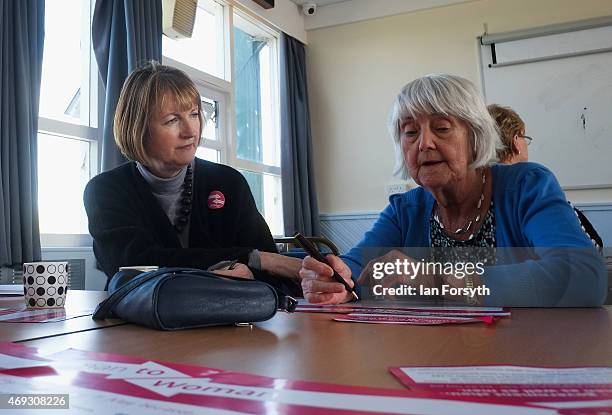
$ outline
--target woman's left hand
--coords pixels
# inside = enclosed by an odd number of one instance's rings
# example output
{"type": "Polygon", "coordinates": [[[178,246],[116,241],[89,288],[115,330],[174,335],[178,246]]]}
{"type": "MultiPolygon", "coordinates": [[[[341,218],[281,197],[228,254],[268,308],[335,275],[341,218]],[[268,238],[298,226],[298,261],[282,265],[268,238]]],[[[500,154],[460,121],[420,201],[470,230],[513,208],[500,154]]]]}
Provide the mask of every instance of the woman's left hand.
{"type": "Polygon", "coordinates": [[[214,273],[223,275],[228,276],[246,279],[254,279],[253,275],[249,268],[245,265],[241,263],[236,263],[232,266],[230,266],[217,270],[213,271],[214,273]]]}

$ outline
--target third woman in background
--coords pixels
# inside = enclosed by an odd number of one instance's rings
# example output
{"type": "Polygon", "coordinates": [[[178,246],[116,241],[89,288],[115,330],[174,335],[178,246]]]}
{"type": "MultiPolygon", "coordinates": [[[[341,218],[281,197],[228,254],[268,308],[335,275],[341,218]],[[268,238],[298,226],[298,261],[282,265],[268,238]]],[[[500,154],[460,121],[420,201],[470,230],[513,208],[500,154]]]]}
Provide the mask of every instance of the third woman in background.
{"type": "MultiPolygon", "coordinates": [[[[495,104],[490,104],[487,108],[499,128],[503,147],[497,153],[500,163],[511,164],[528,161],[529,156],[528,147],[532,141],[532,137],[525,135],[525,123],[521,118],[513,109],[495,104]]],[[[588,236],[601,253],[603,247],[603,241],[593,226],[585,215],[576,207],[572,206],[579,220],[583,230],[588,236]]]]}

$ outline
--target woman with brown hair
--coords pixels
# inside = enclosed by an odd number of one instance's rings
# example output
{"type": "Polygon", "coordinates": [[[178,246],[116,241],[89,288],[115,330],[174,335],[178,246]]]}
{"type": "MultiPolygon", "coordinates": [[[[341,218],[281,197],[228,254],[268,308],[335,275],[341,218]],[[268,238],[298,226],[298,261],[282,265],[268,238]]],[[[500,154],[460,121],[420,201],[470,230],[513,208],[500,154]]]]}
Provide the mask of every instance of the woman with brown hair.
{"type": "Polygon", "coordinates": [[[291,294],[299,294],[299,284],[296,280],[300,264],[299,260],[279,255],[267,224],[257,209],[247,182],[239,172],[228,166],[195,158],[204,122],[200,95],[195,85],[187,75],[178,69],[152,62],[130,73],[122,88],[114,119],[114,134],[117,145],[130,162],[95,177],[88,183],[84,195],[85,206],[89,220],[89,229],[94,241],[94,251],[99,264],[110,279],[122,266],[141,266],[148,265],[189,267],[205,269],[225,260],[233,263],[214,272],[232,276],[264,280],[291,294]]]}

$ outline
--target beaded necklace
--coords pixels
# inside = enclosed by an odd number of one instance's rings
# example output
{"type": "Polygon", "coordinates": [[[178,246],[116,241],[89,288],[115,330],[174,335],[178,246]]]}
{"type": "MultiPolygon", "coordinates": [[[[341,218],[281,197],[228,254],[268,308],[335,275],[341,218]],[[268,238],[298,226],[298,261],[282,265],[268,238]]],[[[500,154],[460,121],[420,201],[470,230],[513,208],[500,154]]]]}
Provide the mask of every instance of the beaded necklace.
{"type": "Polygon", "coordinates": [[[193,174],[191,165],[188,165],[185,175],[184,181],[182,185],[182,190],[179,202],[181,206],[178,210],[178,214],[175,219],[173,226],[177,233],[181,233],[189,221],[190,214],[192,209],[193,183],[193,174]]]}
{"type": "MultiPolygon", "coordinates": [[[[466,233],[472,229],[476,228],[481,219],[481,215],[480,211],[484,200],[485,191],[486,187],[486,179],[485,170],[483,170],[482,175],[482,187],[481,194],[478,200],[475,213],[473,218],[468,220],[464,226],[460,227],[454,231],[446,228],[440,219],[438,214],[439,208],[436,202],[436,207],[434,216],[434,220],[437,222],[441,229],[450,234],[457,235],[461,235],[466,233]]],[[[474,232],[472,232],[467,240],[471,240],[474,236],[474,232]]]]}

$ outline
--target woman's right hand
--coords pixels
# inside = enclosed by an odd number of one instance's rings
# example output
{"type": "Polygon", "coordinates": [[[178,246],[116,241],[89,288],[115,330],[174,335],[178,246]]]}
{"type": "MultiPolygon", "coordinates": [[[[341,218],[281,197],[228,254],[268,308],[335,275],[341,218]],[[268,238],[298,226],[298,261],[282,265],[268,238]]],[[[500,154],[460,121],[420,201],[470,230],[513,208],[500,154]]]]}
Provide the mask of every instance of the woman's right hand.
{"type": "Polygon", "coordinates": [[[354,283],[351,278],[351,270],[341,259],[333,255],[327,255],[326,259],[330,263],[331,267],[308,256],[302,261],[302,266],[299,272],[302,282],[302,287],[304,296],[308,302],[318,304],[335,304],[344,303],[349,301],[354,297],[346,289],[343,284],[336,281],[333,277],[333,269],[348,282],[349,286],[354,287],[354,283]]]}
{"type": "Polygon", "coordinates": [[[228,266],[217,270],[211,271],[217,274],[234,277],[246,279],[255,279],[250,269],[245,264],[237,263],[232,266],[228,266]]]}

